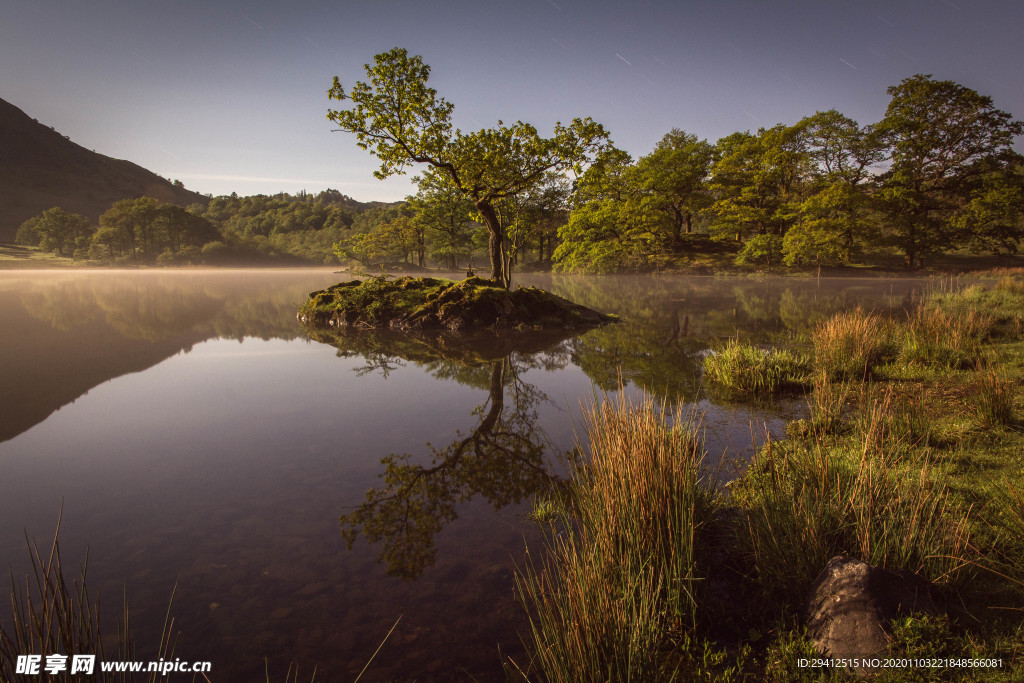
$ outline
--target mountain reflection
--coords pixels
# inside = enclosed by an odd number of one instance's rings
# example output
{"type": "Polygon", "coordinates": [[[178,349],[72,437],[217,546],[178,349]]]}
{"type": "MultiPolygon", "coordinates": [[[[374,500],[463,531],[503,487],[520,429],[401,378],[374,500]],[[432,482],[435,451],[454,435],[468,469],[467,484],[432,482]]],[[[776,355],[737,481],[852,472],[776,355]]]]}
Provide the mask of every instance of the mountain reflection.
{"type": "Polygon", "coordinates": [[[338,347],[339,358],[361,357],[366,363],[357,373],[378,372],[385,376],[404,363],[413,362],[440,379],[453,379],[462,384],[486,390],[486,399],[472,411],[478,422],[468,433],[456,432],[453,441],[441,448],[426,443],[430,463],[416,462],[411,454],[390,454],[383,459],[382,486],[370,488],[363,503],[341,517],[342,533],[350,548],[360,535],[381,546],[379,560],[386,563],[389,574],[413,580],[435,561],[434,537],[449,523],[457,518],[459,505],[481,495],[496,509],[524,501],[563,482],[554,471],[545,434],[536,425],[540,405],[551,400],[523,377],[527,369],[555,370],[566,366],[572,357],[567,332],[456,335],[451,333],[420,334],[348,329],[309,329],[310,338],[338,347]]]}
{"type": "Polygon", "coordinates": [[[4,363],[0,365],[0,442],[10,439],[39,423],[56,410],[111,378],[147,369],[208,339],[223,338],[297,339],[302,335],[294,316],[297,306],[316,282],[337,280],[337,275],[304,271],[270,271],[225,273],[188,271],[54,272],[0,272],[0,346],[4,353],[4,363]]]}

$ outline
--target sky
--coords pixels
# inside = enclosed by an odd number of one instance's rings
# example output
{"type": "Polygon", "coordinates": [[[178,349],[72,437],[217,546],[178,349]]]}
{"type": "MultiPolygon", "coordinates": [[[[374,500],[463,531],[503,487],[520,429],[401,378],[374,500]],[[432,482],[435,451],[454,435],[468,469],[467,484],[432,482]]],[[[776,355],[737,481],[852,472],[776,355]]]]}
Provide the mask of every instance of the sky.
{"type": "Polygon", "coordinates": [[[615,144],[638,158],[646,154],[674,127],[712,142],[733,132],[793,123],[818,111],[835,109],[865,125],[882,119],[889,99],[885,89],[918,72],[957,82],[993,98],[996,107],[1024,120],[1024,0],[694,0],[673,2],[556,0],[293,0],[286,2],[231,0],[0,0],[0,97],[88,149],[131,161],[204,194],[270,194],[334,188],[360,201],[396,201],[413,192],[412,174],[379,182],[372,175],[379,163],[347,133],[333,131],[326,110],[345,106],[326,97],[335,74],[346,87],[366,77],[362,66],[396,45],[421,56],[431,69],[430,85],[455,106],[454,125],[467,131],[522,119],[549,135],[555,123],[588,115],[605,126],[615,144]]]}

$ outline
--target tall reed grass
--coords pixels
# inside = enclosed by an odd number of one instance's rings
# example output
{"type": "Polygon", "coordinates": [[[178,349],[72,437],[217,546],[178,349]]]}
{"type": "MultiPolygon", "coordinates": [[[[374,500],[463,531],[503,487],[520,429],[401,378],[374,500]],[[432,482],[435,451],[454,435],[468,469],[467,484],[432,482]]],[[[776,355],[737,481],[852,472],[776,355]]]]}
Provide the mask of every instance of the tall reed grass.
{"type": "Polygon", "coordinates": [[[550,681],[667,681],[678,674],[679,655],[671,652],[672,633],[680,637],[695,627],[700,607],[702,586],[702,540],[718,504],[718,495],[702,474],[704,451],[696,424],[677,413],[672,420],[648,400],[635,405],[619,391],[618,398],[591,407],[584,416],[589,442],[589,460],[577,471],[573,489],[577,519],[564,534],[551,533],[545,558],[539,562],[531,561],[517,575],[517,590],[529,613],[534,657],[531,669],[550,681]]]}
{"type": "Polygon", "coordinates": [[[811,335],[815,350],[815,366],[831,380],[866,379],[872,375],[874,368],[892,356],[894,350],[892,325],[878,314],[868,313],[859,308],[853,311],[837,314],[818,325],[811,335]]]}
{"type": "Polygon", "coordinates": [[[935,365],[952,369],[966,369],[972,367],[980,360],[982,344],[991,332],[994,322],[991,316],[974,310],[960,311],[948,311],[936,305],[923,305],[914,312],[903,329],[899,357],[902,362],[935,365]]]}
{"type": "Polygon", "coordinates": [[[818,372],[815,377],[808,403],[811,423],[814,431],[819,437],[828,434],[833,434],[840,431],[847,402],[851,394],[851,390],[848,384],[830,382],[824,372],[818,372]]]}
{"type": "Polygon", "coordinates": [[[908,467],[896,435],[886,427],[885,405],[877,402],[870,412],[870,421],[861,440],[847,449],[816,439],[809,444],[768,442],[760,451],[747,476],[732,489],[740,505],[748,511],[748,530],[739,536],[750,554],[763,590],[779,599],[784,595],[791,605],[800,603],[811,582],[833,555],[850,554],[876,566],[907,569],[937,581],[955,581],[967,558],[970,530],[968,515],[953,506],[947,488],[935,483],[928,462],[908,467]]]}
{"type": "Polygon", "coordinates": [[[860,385],[858,393],[858,407],[853,422],[853,427],[865,450],[877,456],[899,452],[906,453],[915,448],[930,445],[935,430],[934,417],[918,395],[897,396],[891,388],[880,388],[877,384],[865,383],[860,385]]]}
{"type": "MultiPolygon", "coordinates": [[[[37,543],[26,538],[31,562],[31,574],[25,578],[25,585],[21,586],[12,578],[11,600],[13,627],[10,633],[0,629],[0,681],[25,680],[16,670],[18,655],[80,654],[96,656],[98,662],[107,658],[100,628],[99,606],[90,599],[86,584],[86,567],[85,563],[68,585],[61,559],[58,539],[60,521],[49,549],[41,550],[37,543]]],[[[118,652],[110,658],[121,660],[135,660],[135,645],[128,625],[127,608],[125,604],[117,639],[118,652]]],[[[155,682],[166,678],[158,673],[142,674],[127,672],[101,672],[97,662],[94,680],[112,683],[139,681],[155,682]]],[[[156,654],[150,659],[173,659],[172,624],[169,605],[156,654]]],[[[48,681],[68,682],[81,680],[81,674],[71,675],[69,666],[62,672],[47,676],[48,681]]]]}
{"type": "Polygon", "coordinates": [[[1008,426],[1015,422],[1014,407],[1014,400],[1016,392],[1016,384],[990,364],[986,364],[981,370],[973,400],[974,409],[980,423],[985,427],[1008,426]]]}
{"type": "Polygon", "coordinates": [[[720,351],[705,356],[703,363],[705,378],[715,385],[736,393],[766,395],[802,386],[810,370],[810,364],[807,358],[797,352],[781,349],[766,350],[731,339],[720,351]]]}

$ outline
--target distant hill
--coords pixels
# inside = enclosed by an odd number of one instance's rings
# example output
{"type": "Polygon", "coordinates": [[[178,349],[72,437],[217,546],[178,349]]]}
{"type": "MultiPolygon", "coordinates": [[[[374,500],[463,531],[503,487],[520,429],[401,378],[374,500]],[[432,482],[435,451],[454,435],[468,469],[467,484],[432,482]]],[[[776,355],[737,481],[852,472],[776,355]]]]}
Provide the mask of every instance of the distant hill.
{"type": "Polygon", "coordinates": [[[146,196],[183,206],[198,202],[205,203],[209,200],[204,196],[174,185],[169,181],[133,163],[113,158],[85,149],[51,128],[36,121],[8,102],[0,99],[0,242],[13,242],[18,226],[27,219],[53,206],[60,206],[68,211],[88,216],[95,221],[116,200],[146,196]]]}

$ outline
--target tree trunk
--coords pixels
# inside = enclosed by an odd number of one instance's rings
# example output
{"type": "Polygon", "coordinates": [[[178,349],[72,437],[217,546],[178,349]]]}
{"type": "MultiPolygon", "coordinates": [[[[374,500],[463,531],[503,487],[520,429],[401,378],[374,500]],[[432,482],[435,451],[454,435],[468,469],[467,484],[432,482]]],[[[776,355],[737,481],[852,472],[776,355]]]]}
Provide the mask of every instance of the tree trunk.
{"type": "Polygon", "coordinates": [[[500,222],[493,207],[489,202],[482,200],[475,202],[475,206],[481,215],[489,232],[488,252],[492,272],[491,279],[507,288],[507,275],[505,271],[503,256],[503,233],[500,222]]]}

